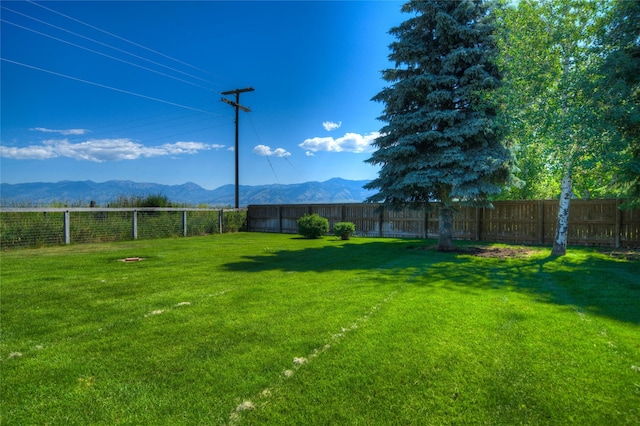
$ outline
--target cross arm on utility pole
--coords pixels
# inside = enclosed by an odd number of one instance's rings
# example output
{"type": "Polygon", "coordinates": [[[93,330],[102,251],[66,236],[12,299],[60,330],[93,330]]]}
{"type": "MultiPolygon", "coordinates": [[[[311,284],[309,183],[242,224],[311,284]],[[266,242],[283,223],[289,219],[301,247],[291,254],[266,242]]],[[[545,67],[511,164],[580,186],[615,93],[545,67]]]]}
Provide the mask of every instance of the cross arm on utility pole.
{"type": "Polygon", "coordinates": [[[249,87],[247,88],[241,89],[237,89],[229,91],[221,92],[222,95],[238,94],[240,93],[254,91],[254,89],[253,87],[249,87]]]}
{"type": "Polygon", "coordinates": [[[230,100],[225,98],[221,98],[221,101],[226,103],[245,112],[251,112],[251,110],[250,109],[230,100]]]}

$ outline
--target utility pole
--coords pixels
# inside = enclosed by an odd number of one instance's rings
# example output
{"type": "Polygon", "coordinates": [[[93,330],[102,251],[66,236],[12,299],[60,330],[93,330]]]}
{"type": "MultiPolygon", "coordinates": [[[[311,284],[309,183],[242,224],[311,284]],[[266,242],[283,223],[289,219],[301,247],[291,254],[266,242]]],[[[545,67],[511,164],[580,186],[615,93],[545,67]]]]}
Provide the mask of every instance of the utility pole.
{"type": "Polygon", "coordinates": [[[254,91],[253,87],[231,90],[229,91],[221,92],[221,95],[230,95],[235,94],[235,102],[225,98],[221,98],[221,101],[227,103],[235,108],[235,208],[239,209],[239,129],[239,110],[246,112],[252,112],[249,108],[240,105],[240,93],[254,91]]]}

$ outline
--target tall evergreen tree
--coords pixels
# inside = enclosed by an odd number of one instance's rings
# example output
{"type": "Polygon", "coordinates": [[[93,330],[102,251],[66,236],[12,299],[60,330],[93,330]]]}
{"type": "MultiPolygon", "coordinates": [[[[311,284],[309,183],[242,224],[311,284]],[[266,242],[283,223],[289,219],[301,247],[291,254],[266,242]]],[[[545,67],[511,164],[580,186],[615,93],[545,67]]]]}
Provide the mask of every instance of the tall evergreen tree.
{"type": "Polygon", "coordinates": [[[500,74],[494,62],[495,52],[492,2],[479,0],[408,1],[401,10],[414,16],[389,31],[398,40],[391,44],[389,59],[395,63],[395,68],[383,71],[383,79],[391,84],[372,99],[386,104],[380,120],[386,122],[374,144],[378,148],[366,162],[382,166],[378,177],[365,187],[380,191],[368,198],[368,202],[382,202],[396,208],[408,206],[418,208],[437,203],[439,215],[439,251],[453,250],[452,235],[453,216],[459,205],[486,205],[490,195],[500,191],[500,187],[510,180],[510,152],[504,145],[496,119],[496,109],[491,100],[491,94],[499,86],[500,74]]]}
{"type": "Polygon", "coordinates": [[[626,156],[620,165],[620,172],[613,181],[614,185],[622,190],[623,194],[628,197],[626,204],[630,207],[640,207],[640,0],[616,0],[612,10],[610,22],[602,28],[601,43],[606,56],[601,66],[602,79],[596,82],[602,90],[596,92],[600,98],[595,100],[604,101],[607,110],[606,119],[619,130],[619,136],[623,138],[626,156]]]}

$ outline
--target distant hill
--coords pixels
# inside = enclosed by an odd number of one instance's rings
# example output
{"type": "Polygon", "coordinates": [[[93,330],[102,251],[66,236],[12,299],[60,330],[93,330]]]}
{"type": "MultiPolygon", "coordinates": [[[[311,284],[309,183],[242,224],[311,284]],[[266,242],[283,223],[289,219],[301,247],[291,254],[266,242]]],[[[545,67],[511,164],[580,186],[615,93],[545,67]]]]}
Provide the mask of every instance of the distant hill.
{"type": "MultiPolygon", "coordinates": [[[[122,196],[133,197],[161,194],[173,202],[194,205],[204,204],[212,206],[233,206],[235,202],[235,185],[225,185],[213,190],[207,190],[192,182],[179,185],[166,185],[151,183],[141,183],[129,181],[113,180],[101,183],[90,181],[63,181],[55,183],[42,183],[0,184],[0,198],[3,206],[45,206],[54,203],[63,203],[76,206],[87,205],[93,200],[100,206],[105,206],[122,196]]],[[[374,193],[362,188],[369,181],[365,180],[356,181],[335,178],[322,182],[308,182],[296,184],[278,184],[251,186],[240,185],[240,205],[261,204],[337,203],[360,202],[374,193]]]]}

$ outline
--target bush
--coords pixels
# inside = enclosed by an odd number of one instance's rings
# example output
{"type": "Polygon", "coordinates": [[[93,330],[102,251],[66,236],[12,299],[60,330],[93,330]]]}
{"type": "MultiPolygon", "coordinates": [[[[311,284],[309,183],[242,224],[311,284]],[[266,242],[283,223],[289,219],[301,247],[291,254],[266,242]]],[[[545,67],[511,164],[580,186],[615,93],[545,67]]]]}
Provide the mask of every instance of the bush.
{"type": "Polygon", "coordinates": [[[317,214],[307,214],[297,220],[298,229],[298,233],[303,236],[307,238],[313,239],[321,237],[329,231],[329,223],[327,219],[322,217],[317,214]]]}
{"type": "Polygon", "coordinates": [[[109,203],[108,207],[134,208],[139,207],[157,207],[161,208],[172,207],[173,203],[168,198],[168,197],[162,194],[152,194],[145,196],[127,196],[121,195],[114,202],[109,203]]]}
{"type": "Polygon", "coordinates": [[[339,222],[334,225],[334,235],[339,236],[344,240],[349,240],[350,236],[354,234],[355,230],[355,224],[351,222],[339,222]]]}
{"type": "Polygon", "coordinates": [[[167,196],[160,194],[153,194],[148,196],[140,201],[140,207],[171,207],[172,205],[167,196]]]}

